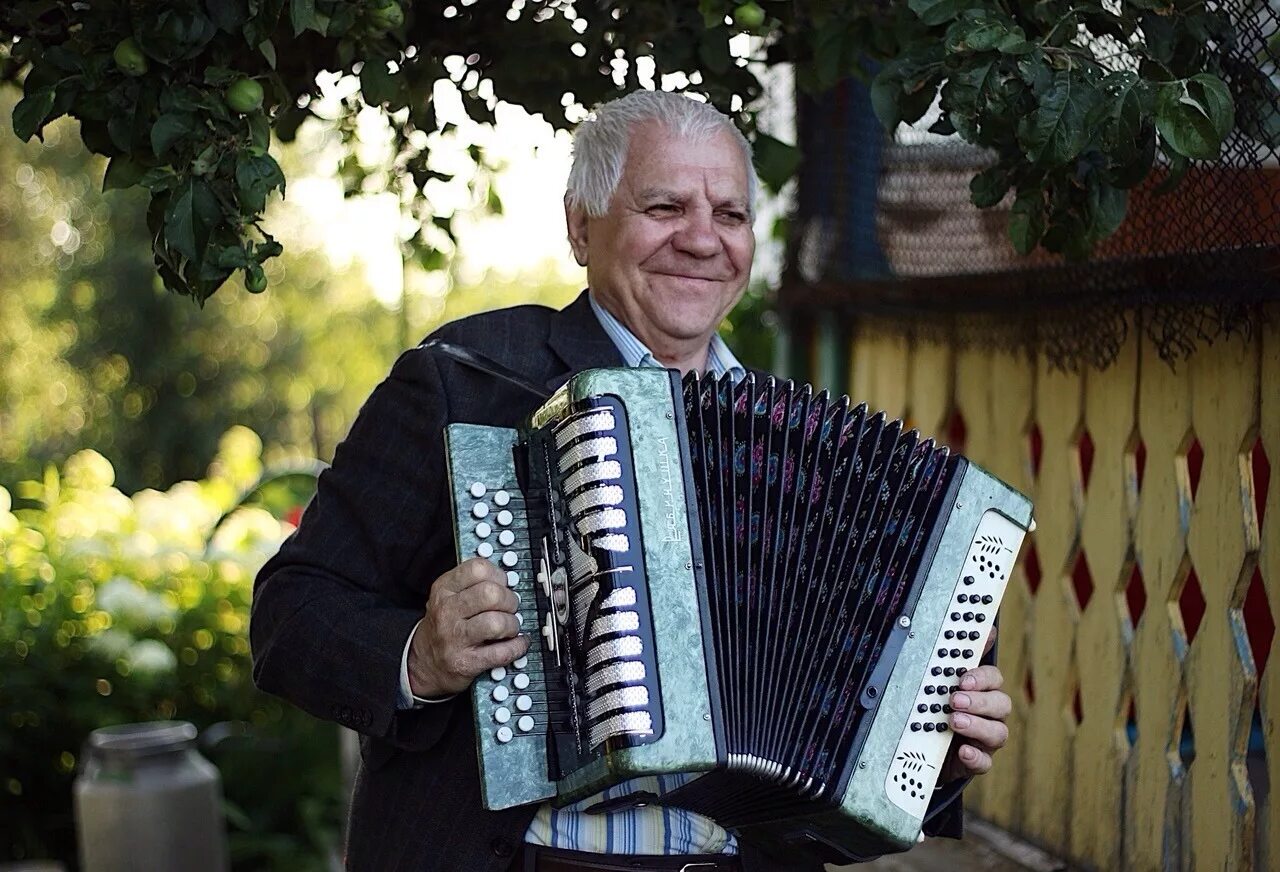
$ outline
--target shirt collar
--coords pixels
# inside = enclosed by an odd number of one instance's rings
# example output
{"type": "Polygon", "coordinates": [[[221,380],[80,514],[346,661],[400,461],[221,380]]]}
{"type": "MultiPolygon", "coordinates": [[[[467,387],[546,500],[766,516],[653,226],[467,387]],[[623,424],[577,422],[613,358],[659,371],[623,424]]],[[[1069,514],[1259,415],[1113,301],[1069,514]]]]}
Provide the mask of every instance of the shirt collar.
{"type": "MultiPolygon", "coordinates": [[[[658,367],[662,366],[649,349],[620,321],[596,301],[594,294],[589,293],[588,297],[592,310],[606,333],[616,346],[627,366],[634,367],[658,367]]],[[[708,347],[707,365],[709,373],[719,379],[728,373],[735,383],[745,377],[746,370],[717,332],[711,337],[708,347]]]]}

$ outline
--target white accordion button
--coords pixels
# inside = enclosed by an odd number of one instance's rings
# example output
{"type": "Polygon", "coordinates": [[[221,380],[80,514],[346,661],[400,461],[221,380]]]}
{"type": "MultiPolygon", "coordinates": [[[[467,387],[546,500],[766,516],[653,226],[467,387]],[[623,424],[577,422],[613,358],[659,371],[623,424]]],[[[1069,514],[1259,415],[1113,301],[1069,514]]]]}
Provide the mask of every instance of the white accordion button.
{"type": "Polygon", "coordinates": [[[485,518],[488,514],[488,506],[484,503],[477,503],[473,506],[472,513],[475,518],[485,518]]]}
{"type": "Polygon", "coordinates": [[[534,726],[534,719],[530,716],[526,715],[519,718],[517,722],[518,729],[522,732],[530,732],[534,726]]]}
{"type": "Polygon", "coordinates": [[[484,539],[490,535],[492,531],[490,524],[482,521],[477,524],[475,528],[475,534],[477,538],[484,539]]]}
{"type": "Polygon", "coordinates": [[[497,685],[492,692],[492,698],[497,702],[504,702],[509,697],[510,693],[506,687],[502,685],[497,685]]]}
{"type": "Polygon", "coordinates": [[[509,568],[515,566],[518,561],[518,557],[516,553],[512,551],[505,551],[502,556],[502,561],[503,565],[509,568]]]}
{"type": "Polygon", "coordinates": [[[499,666],[490,670],[490,678],[494,681],[502,681],[506,676],[506,668],[499,666]]]}
{"type": "Polygon", "coordinates": [[[517,673],[513,678],[513,685],[516,690],[524,690],[528,688],[530,681],[529,676],[524,673],[517,673]]]}
{"type": "Polygon", "coordinates": [[[493,500],[496,505],[500,507],[506,506],[510,501],[510,496],[508,492],[504,490],[499,490],[494,495],[493,500]]]}
{"type": "Polygon", "coordinates": [[[526,695],[520,695],[515,702],[515,706],[518,711],[525,712],[529,711],[532,707],[532,700],[530,696],[526,695]]]}
{"type": "Polygon", "coordinates": [[[517,669],[523,669],[527,667],[528,663],[528,656],[522,656],[514,661],[511,665],[517,669]]]}
{"type": "Polygon", "coordinates": [[[504,744],[509,743],[513,737],[513,733],[509,726],[500,726],[496,732],[496,737],[498,742],[504,744]]]}
{"type": "Polygon", "coordinates": [[[508,722],[512,716],[509,708],[503,706],[496,709],[493,716],[496,722],[500,724],[504,724],[508,722]]]}
{"type": "Polygon", "coordinates": [[[494,549],[492,544],[488,542],[481,542],[477,547],[476,552],[479,556],[486,559],[492,556],[494,552],[494,549]]]}
{"type": "Polygon", "coordinates": [[[514,533],[510,530],[503,530],[499,533],[498,540],[499,544],[503,546],[509,546],[513,544],[515,538],[514,533]]]}
{"type": "Polygon", "coordinates": [[[472,497],[478,499],[484,496],[487,491],[486,486],[482,483],[478,482],[474,482],[470,485],[469,492],[472,497]]]}
{"type": "Polygon", "coordinates": [[[518,572],[512,571],[508,571],[506,575],[507,583],[508,587],[515,587],[519,582],[520,578],[518,572]]]}
{"type": "Polygon", "coordinates": [[[512,513],[508,510],[504,509],[498,513],[496,517],[497,523],[501,526],[507,526],[511,524],[513,519],[512,513]]]}

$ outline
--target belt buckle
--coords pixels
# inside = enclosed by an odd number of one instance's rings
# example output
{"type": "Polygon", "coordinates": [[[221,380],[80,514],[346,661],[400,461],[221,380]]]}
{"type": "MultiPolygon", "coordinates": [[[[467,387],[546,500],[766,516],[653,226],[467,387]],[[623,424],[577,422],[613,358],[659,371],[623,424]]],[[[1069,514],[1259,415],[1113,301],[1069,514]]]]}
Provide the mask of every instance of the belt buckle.
{"type": "Polygon", "coordinates": [[[677,872],[692,872],[692,870],[705,869],[715,870],[720,865],[716,862],[701,861],[684,864],[677,872]]]}

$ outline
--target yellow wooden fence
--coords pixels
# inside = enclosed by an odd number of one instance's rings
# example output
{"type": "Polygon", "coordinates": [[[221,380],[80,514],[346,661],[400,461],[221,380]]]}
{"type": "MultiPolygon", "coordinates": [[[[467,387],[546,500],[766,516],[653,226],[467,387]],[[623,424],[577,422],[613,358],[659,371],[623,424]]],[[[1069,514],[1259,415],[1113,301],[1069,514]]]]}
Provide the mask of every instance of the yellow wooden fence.
{"type": "Polygon", "coordinates": [[[1267,327],[1251,339],[1221,340],[1173,368],[1158,358],[1153,345],[1132,333],[1118,360],[1107,370],[1065,374],[1041,360],[938,342],[895,338],[855,325],[833,330],[834,318],[795,313],[796,336],[808,334],[805,375],[906,419],[923,432],[958,440],[964,453],[1028,494],[1035,503],[1038,529],[1028,540],[1001,610],[999,661],[1014,705],[1009,745],[996,757],[996,769],[966,791],[971,811],[1081,866],[1105,870],[1280,869],[1278,804],[1267,803],[1267,784],[1280,775],[1275,713],[1280,707],[1280,667],[1264,670],[1274,628],[1269,603],[1280,603],[1280,484],[1269,488],[1270,458],[1280,458],[1280,327],[1267,327]]]}

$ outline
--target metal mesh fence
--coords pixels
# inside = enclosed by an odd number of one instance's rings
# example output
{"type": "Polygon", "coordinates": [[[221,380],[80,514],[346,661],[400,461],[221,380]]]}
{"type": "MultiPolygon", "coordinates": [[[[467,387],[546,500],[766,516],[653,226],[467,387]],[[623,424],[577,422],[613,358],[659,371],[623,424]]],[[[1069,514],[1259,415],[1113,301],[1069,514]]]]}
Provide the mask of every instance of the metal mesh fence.
{"type": "Polygon", "coordinates": [[[993,209],[979,210],[969,200],[969,180],[992,160],[986,153],[957,139],[926,133],[936,114],[887,138],[873,115],[866,87],[852,80],[821,96],[800,96],[797,114],[798,137],[805,155],[782,295],[783,305],[802,312],[809,306],[837,307],[887,330],[1044,353],[1062,367],[1109,364],[1132,328],[1145,331],[1168,362],[1181,360],[1200,343],[1236,332],[1249,334],[1261,316],[1260,302],[1280,298],[1280,4],[1273,0],[1210,3],[1231,18],[1237,37],[1215,59],[1236,100],[1237,125],[1216,161],[1194,162],[1181,183],[1167,193],[1158,191],[1169,172],[1162,166],[1130,194],[1127,218],[1118,232],[1099,245],[1088,262],[1074,263],[1042,250],[1020,258],[1008,242],[1006,230],[1011,197],[993,209]]]}

